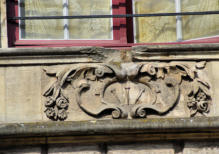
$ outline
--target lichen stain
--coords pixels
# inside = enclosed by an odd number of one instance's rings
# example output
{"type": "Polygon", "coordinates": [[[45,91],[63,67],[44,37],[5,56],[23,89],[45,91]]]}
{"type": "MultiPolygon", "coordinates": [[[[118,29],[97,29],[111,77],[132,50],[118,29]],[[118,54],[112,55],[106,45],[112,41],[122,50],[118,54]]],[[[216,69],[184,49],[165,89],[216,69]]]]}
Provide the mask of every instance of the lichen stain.
{"type": "Polygon", "coordinates": [[[127,50],[121,50],[120,53],[120,57],[123,62],[131,62],[132,60],[131,51],[127,50]]]}

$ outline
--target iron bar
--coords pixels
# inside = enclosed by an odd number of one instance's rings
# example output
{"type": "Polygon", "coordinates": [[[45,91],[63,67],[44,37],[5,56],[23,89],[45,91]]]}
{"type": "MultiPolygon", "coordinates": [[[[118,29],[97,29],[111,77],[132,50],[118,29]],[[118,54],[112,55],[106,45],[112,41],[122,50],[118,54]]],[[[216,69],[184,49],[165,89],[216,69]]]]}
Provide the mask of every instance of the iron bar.
{"type": "Polygon", "coordinates": [[[152,17],[169,16],[179,16],[196,15],[212,15],[219,14],[219,11],[207,11],[203,12],[190,12],[172,13],[162,13],[144,14],[129,14],[111,15],[87,15],[69,16],[37,16],[19,17],[8,17],[8,20],[44,20],[61,19],[78,19],[95,18],[122,18],[139,17],[152,17]]]}
{"type": "MultiPolygon", "coordinates": [[[[183,30],[182,25],[182,16],[176,16],[176,29],[177,41],[179,42],[183,40],[183,35],[182,28],[183,30]]],[[[180,13],[182,9],[181,8],[181,0],[175,0],[176,13],[180,13]]]]}

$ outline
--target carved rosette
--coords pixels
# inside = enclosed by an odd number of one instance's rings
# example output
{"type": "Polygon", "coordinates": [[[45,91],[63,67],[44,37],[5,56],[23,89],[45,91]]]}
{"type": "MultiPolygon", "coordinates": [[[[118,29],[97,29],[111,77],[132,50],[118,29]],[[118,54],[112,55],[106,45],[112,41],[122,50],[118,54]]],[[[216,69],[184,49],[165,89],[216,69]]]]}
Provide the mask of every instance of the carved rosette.
{"type": "Polygon", "coordinates": [[[185,64],[175,63],[142,63],[138,64],[132,63],[124,63],[118,66],[103,64],[92,64],[86,65],[76,68],[72,68],[66,69],[59,73],[51,73],[47,71],[47,75],[53,75],[57,77],[57,81],[48,89],[44,95],[47,99],[45,105],[46,109],[45,112],[48,118],[55,120],[65,120],[67,117],[67,111],[69,104],[69,100],[63,93],[67,84],[71,84],[76,92],[75,100],[82,111],[93,117],[99,117],[111,114],[113,118],[117,119],[120,118],[144,118],[151,114],[163,116],[172,110],[179,101],[181,94],[186,100],[187,106],[190,111],[190,116],[195,116],[197,113],[204,114],[209,112],[209,107],[211,102],[210,87],[208,82],[207,82],[201,77],[200,72],[205,66],[205,62],[199,63],[192,67],[185,64]],[[187,88],[186,90],[182,87],[187,88]]]}

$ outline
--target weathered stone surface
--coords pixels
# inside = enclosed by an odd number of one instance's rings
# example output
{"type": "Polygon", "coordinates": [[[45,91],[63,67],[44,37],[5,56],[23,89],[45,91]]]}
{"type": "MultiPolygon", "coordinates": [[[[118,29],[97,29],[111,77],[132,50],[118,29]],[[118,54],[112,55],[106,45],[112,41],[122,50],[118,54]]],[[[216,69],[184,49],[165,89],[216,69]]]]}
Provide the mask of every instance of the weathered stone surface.
{"type": "Polygon", "coordinates": [[[189,55],[194,51],[193,55],[211,56],[218,53],[219,45],[203,46],[198,45],[194,46],[157,46],[137,47],[133,48],[134,53],[125,50],[121,51],[110,49],[91,47],[61,48],[44,48],[8,49],[4,52],[0,52],[0,57],[4,62],[0,60],[1,66],[7,72],[0,75],[1,81],[1,102],[5,99],[6,107],[2,106],[1,113],[6,115],[6,122],[22,122],[51,121],[47,117],[44,111],[52,107],[56,106],[56,112],[63,116],[51,116],[53,120],[62,120],[73,121],[107,119],[116,118],[155,118],[159,117],[168,118],[198,116],[215,116],[219,115],[217,109],[219,104],[217,94],[219,82],[216,80],[219,76],[217,69],[218,63],[216,60],[206,61],[163,61],[164,60],[147,62],[151,58],[162,55],[168,57],[167,52],[172,56],[189,55]],[[142,57],[141,62],[136,62],[138,54],[142,57]],[[54,66],[47,66],[51,64],[47,58],[53,61],[54,66]],[[80,63],[83,58],[88,63],[80,63]],[[32,63],[31,58],[37,61],[32,63]],[[48,103],[51,98],[52,100],[51,104],[48,103]],[[201,53],[201,49],[206,50],[201,53]],[[30,60],[27,64],[25,60],[30,60]],[[14,62],[18,59],[19,63],[14,62]],[[36,66],[27,66],[33,64],[36,66]]]}
{"type": "Polygon", "coordinates": [[[27,147],[29,146],[22,146],[20,147],[13,147],[2,149],[0,149],[0,153],[3,154],[41,154],[41,147],[39,146],[40,147],[32,146],[27,147]]]}
{"type": "Polygon", "coordinates": [[[210,81],[211,79],[212,85],[212,89],[213,93],[212,100],[213,98],[212,103],[213,101],[212,106],[211,110],[213,111],[210,112],[210,116],[219,116],[219,102],[218,104],[219,97],[218,93],[219,89],[219,82],[218,77],[219,79],[219,73],[218,69],[219,63],[218,61],[216,61],[209,63],[209,64],[206,71],[207,71],[210,81]]]}
{"type": "Polygon", "coordinates": [[[175,154],[174,152],[173,145],[168,143],[155,143],[153,144],[147,143],[143,144],[139,144],[121,145],[114,145],[108,146],[108,152],[107,154],[140,154],[175,154]]]}
{"type": "Polygon", "coordinates": [[[139,46],[133,47],[132,52],[134,61],[150,61],[154,60],[161,61],[176,60],[180,61],[189,60],[193,61],[198,60],[213,60],[213,61],[218,59],[218,56],[219,44],[178,44],[174,45],[161,45],[143,46],[139,46]]]}
{"type": "Polygon", "coordinates": [[[6,86],[5,84],[6,104],[6,118],[7,122],[31,122],[42,121],[42,114],[41,93],[41,69],[39,66],[38,68],[34,67],[8,67],[6,70],[5,76],[6,86]]]}
{"type": "MultiPolygon", "coordinates": [[[[140,119],[132,120],[126,120],[122,119],[116,120],[104,120],[82,121],[77,121],[71,122],[67,121],[63,122],[52,122],[24,123],[17,123],[1,124],[0,131],[0,135],[2,138],[5,137],[15,136],[19,137],[44,136],[51,136],[51,141],[50,139],[46,140],[50,143],[56,143],[59,139],[52,138],[52,136],[70,136],[67,140],[71,143],[77,143],[80,141],[73,139],[77,137],[83,142],[85,138],[79,136],[87,135],[87,140],[92,139],[93,135],[101,135],[101,137],[94,138],[98,141],[127,141],[125,140],[135,141],[169,139],[196,139],[194,138],[203,139],[209,138],[213,139],[218,138],[219,134],[219,117],[195,117],[193,118],[149,118],[144,120],[140,119]],[[121,139],[121,135],[125,135],[126,137],[122,137],[121,139]],[[71,135],[75,135],[72,138],[71,135]],[[111,138],[111,135],[115,137],[111,138]],[[206,128],[208,130],[206,133],[206,128]]],[[[61,140],[66,138],[64,137],[60,139],[61,140]]]]}
{"type": "Polygon", "coordinates": [[[76,144],[52,144],[41,146],[34,146],[36,145],[28,146],[19,146],[9,147],[11,148],[5,147],[0,149],[0,153],[5,154],[41,154],[45,153],[52,154],[100,154],[104,153],[109,154],[217,154],[219,153],[219,149],[218,140],[212,141],[211,140],[207,141],[199,141],[195,140],[197,141],[187,141],[181,142],[183,141],[177,142],[179,141],[173,142],[164,141],[160,142],[161,141],[153,142],[133,143],[113,144],[104,144],[104,147],[101,143],[100,145],[95,144],[85,145],[87,144],[80,145],[76,144]]]}
{"type": "MultiPolygon", "coordinates": [[[[67,121],[73,121],[90,120],[95,120],[95,118],[93,118],[88,115],[82,111],[81,110],[77,104],[77,103],[75,99],[77,93],[71,85],[69,85],[65,87],[67,92],[67,93],[64,94],[71,100],[71,104],[68,105],[68,107],[67,114],[69,118],[68,117],[67,121]]],[[[56,73],[56,71],[61,72],[61,71],[66,69],[66,67],[69,68],[73,67],[76,68],[80,66],[81,65],[76,64],[74,65],[69,65],[61,66],[63,65],[56,67],[58,66],[50,66],[48,67],[44,66],[41,73],[41,84],[42,94],[43,94],[49,89],[51,85],[53,85],[56,81],[57,80],[56,76],[51,76],[51,78],[48,78],[46,71],[48,71],[52,74],[56,73]]],[[[42,97],[42,95],[41,96],[42,100],[43,112],[43,121],[51,121],[47,118],[46,114],[44,114],[47,109],[44,104],[44,103],[48,101],[49,100],[45,97],[42,97]]]]}
{"type": "Polygon", "coordinates": [[[101,154],[100,148],[99,147],[94,145],[95,146],[89,145],[91,146],[83,146],[67,145],[51,145],[48,150],[48,154],[101,154]]]}
{"type": "MultiPolygon", "coordinates": [[[[68,65],[42,66],[29,67],[31,66],[5,67],[6,73],[1,75],[1,83],[7,87],[1,94],[7,103],[6,112],[8,122],[22,122],[45,121],[49,120],[44,113],[48,108],[52,107],[56,104],[58,109],[66,112],[60,120],[65,120],[68,115],[68,121],[93,120],[102,115],[104,119],[110,119],[109,113],[113,111],[113,117],[128,118],[145,117],[144,112],[148,109],[152,109],[158,113],[146,113],[148,118],[160,116],[167,117],[188,117],[197,115],[208,114],[214,116],[210,109],[218,103],[215,99],[212,103],[212,91],[217,91],[211,88],[212,80],[215,88],[218,81],[211,78],[211,69],[215,69],[217,63],[208,62],[205,69],[206,62],[186,62],[154,63],[120,63],[115,63],[107,64],[76,64],[68,65]],[[204,93],[205,97],[199,102],[200,108],[193,105],[198,105],[197,98],[199,93],[204,93]],[[53,100],[52,105],[48,102],[51,98],[53,100]],[[189,96],[189,90],[194,93],[189,96]],[[141,112],[136,110],[143,107],[141,112]],[[187,99],[194,98],[193,102],[187,99]],[[91,87],[86,90],[86,85],[91,87]],[[124,105],[118,105],[118,101],[124,105]],[[177,88],[181,91],[177,93],[177,88]],[[103,104],[102,108],[99,104],[103,104]],[[132,111],[135,107],[136,111],[132,111]],[[175,81],[178,84],[174,85],[175,81]],[[159,106],[159,101],[162,106],[159,106]],[[205,104],[200,104],[201,101],[205,104]],[[146,105],[144,107],[140,105],[146,105]],[[123,114],[121,116],[119,112],[123,114]],[[150,106],[151,101],[152,105],[150,106]]],[[[215,74],[215,79],[219,75],[215,74]]]]}
{"type": "Polygon", "coordinates": [[[6,90],[5,86],[6,82],[5,77],[5,68],[0,68],[0,123],[5,122],[6,122],[5,119],[6,109],[6,105],[5,92],[5,88],[6,90]]]}
{"type": "Polygon", "coordinates": [[[122,59],[130,57],[123,53],[128,53],[133,56],[131,57],[134,62],[143,61],[150,61],[155,60],[153,61],[188,60],[192,61],[199,60],[197,61],[208,60],[213,61],[219,59],[219,44],[193,44],[187,45],[161,45],[141,46],[133,47],[132,51],[128,50],[124,52],[124,50],[122,51],[111,49],[107,49],[95,47],[77,47],[53,48],[12,48],[0,49],[0,65],[4,66],[19,65],[34,65],[39,64],[37,65],[54,64],[67,64],[89,62],[104,62],[115,61],[111,59],[122,59]]]}
{"type": "Polygon", "coordinates": [[[53,83],[44,94],[46,98],[45,105],[46,108],[45,113],[48,118],[52,120],[66,120],[68,117],[68,108],[73,104],[77,104],[81,110],[90,116],[98,118],[107,115],[112,115],[112,118],[116,119],[123,118],[145,118],[151,115],[165,116],[165,115],[173,110],[176,105],[180,104],[178,113],[188,113],[183,116],[195,116],[209,113],[211,102],[211,88],[210,84],[207,80],[207,78],[203,78],[203,70],[205,67],[206,63],[205,61],[197,63],[178,62],[162,63],[136,63],[96,64],[91,64],[77,65],[66,67],[60,70],[60,68],[54,69],[46,69],[45,72],[48,76],[53,76],[53,83]],[[75,97],[70,98],[73,93],[75,97]]]}
{"type": "MultiPolygon", "coordinates": [[[[214,106],[217,106],[216,94],[218,82],[216,79],[219,75],[212,71],[217,67],[217,62],[182,62],[172,61],[174,62],[140,63],[118,63],[123,59],[118,59],[109,63],[97,64],[76,64],[66,65],[44,66],[27,66],[5,67],[6,73],[1,75],[1,83],[7,87],[1,94],[7,105],[5,110],[8,122],[24,122],[45,121],[49,120],[44,112],[52,105],[54,108],[54,102],[50,106],[47,101],[54,95],[53,101],[57,101],[60,96],[68,98],[66,102],[60,99],[58,109],[63,109],[67,112],[61,120],[75,121],[88,120],[93,120],[101,116],[105,119],[111,118],[110,114],[113,110],[114,117],[127,118],[145,117],[144,113],[148,108],[157,112],[150,113],[146,113],[148,118],[155,117],[179,117],[202,116],[203,113],[215,117],[216,109],[213,113],[214,106]],[[199,103],[199,107],[193,105],[198,105],[197,100],[198,94],[202,91],[205,96],[199,103]],[[137,108],[135,112],[131,109],[135,109],[136,101],[141,103],[137,103],[137,108]],[[147,105],[142,108],[142,112],[137,111],[143,105],[147,105]],[[193,97],[194,101],[188,101],[189,97],[193,97]],[[86,90],[86,85],[90,85],[90,89],[86,90]],[[154,106],[153,101],[156,95],[156,101],[154,106]],[[180,92],[176,94],[179,85],[180,92]],[[190,88],[191,96],[187,94],[190,88]],[[100,103],[104,104],[102,109],[100,103]],[[214,84],[214,89],[210,87],[214,84]],[[118,105],[119,100],[122,104],[118,105]],[[122,115],[118,112],[122,111],[122,115]],[[175,81],[178,84],[174,85],[175,81]],[[152,106],[149,105],[152,101],[152,106]],[[190,106],[187,105],[191,102],[190,106]],[[66,120],[66,114],[68,117],[66,120]],[[57,84],[60,86],[55,86],[57,84]]],[[[123,58],[124,61],[130,61],[130,58],[123,58]]]]}
{"type": "Polygon", "coordinates": [[[191,142],[187,141],[184,146],[182,154],[218,154],[219,152],[219,146],[218,141],[207,141],[209,142],[205,141],[201,142],[195,141],[197,142],[191,142]]]}
{"type": "Polygon", "coordinates": [[[71,48],[67,47],[63,48],[48,48],[44,47],[42,48],[14,48],[0,49],[0,65],[6,66],[19,65],[43,65],[48,64],[46,65],[56,64],[54,65],[61,64],[67,64],[91,62],[104,62],[112,56],[113,53],[114,57],[119,57],[120,52],[118,50],[110,49],[106,49],[98,47],[77,47],[71,48]]]}

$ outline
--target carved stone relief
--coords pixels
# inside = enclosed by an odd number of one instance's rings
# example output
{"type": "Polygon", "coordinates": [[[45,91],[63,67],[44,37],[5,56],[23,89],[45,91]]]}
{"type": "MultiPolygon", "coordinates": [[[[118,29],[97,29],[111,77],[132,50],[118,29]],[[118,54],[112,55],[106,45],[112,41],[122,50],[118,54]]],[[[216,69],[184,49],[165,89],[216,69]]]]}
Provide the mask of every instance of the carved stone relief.
{"type": "Polygon", "coordinates": [[[204,114],[208,113],[211,102],[210,84],[204,80],[206,79],[202,77],[202,70],[205,66],[205,62],[200,62],[192,66],[180,62],[160,63],[123,63],[118,65],[102,64],[84,64],[74,68],[68,68],[56,73],[46,70],[47,75],[52,76],[56,76],[57,80],[52,85],[43,95],[48,99],[45,103],[46,108],[45,113],[49,119],[56,120],[66,120],[68,115],[67,111],[71,101],[64,93],[66,86],[71,86],[76,91],[76,95],[74,98],[82,111],[91,116],[98,118],[108,115],[112,115],[112,118],[118,119],[119,118],[145,118],[149,115],[158,115],[162,116],[172,111],[179,101],[180,97],[184,97],[185,102],[187,107],[190,112],[190,116],[194,116],[198,114],[204,114]]]}

